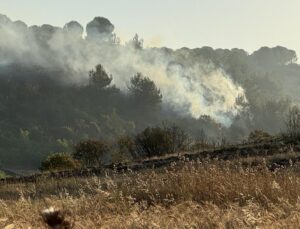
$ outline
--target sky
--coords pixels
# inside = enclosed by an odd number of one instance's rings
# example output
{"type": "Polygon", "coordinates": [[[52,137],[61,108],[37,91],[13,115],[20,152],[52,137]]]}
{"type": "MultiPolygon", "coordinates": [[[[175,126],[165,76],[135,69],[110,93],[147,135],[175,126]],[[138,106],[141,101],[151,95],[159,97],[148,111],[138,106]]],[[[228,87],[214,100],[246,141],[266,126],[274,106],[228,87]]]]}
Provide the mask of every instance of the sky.
{"type": "Polygon", "coordinates": [[[115,31],[122,41],[130,40],[137,32],[145,41],[145,46],[164,46],[176,49],[182,47],[187,47],[191,48],[209,46],[216,48],[242,48],[250,53],[263,46],[273,47],[279,45],[296,50],[300,57],[300,0],[294,0],[175,0],[60,0],[0,0],[0,14],[5,14],[13,20],[21,20],[30,25],[37,25],[48,24],[61,26],[72,20],[76,20],[84,26],[96,16],[103,16],[109,19],[115,26],[115,31]]]}

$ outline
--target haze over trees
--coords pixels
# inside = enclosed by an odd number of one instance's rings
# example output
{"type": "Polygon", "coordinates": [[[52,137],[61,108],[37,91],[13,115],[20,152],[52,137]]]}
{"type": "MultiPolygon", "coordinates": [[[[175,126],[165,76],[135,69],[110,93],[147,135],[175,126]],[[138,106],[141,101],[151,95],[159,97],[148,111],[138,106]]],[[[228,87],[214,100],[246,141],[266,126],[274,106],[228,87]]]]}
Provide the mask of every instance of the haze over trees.
{"type": "MultiPolygon", "coordinates": [[[[221,142],[225,137],[227,142],[239,142],[248,138],[249,134],[258,129],[270,134],[275,134],[285,130],[287,117],[292,106],[300,106],[300,69],[295,51],[279,46],[273,48],[263,47],[251,54],[241,49],[216,49],[205,47],[192,49],[186,48],[175,50],[166,47],[158,48],[144,47],[142,39],[136,34],[132,40],[122,43],[114,31],[114,25],[106,18],[96,17],[85,27],[86,37],[82,36],[85,28],[76,21],[69,22],[62,28],[46,25],[28,27],[24,22],[11,20],[4,15],[0,15],[0,167],[15,169],[36,169],[51,152],[73,152],[74,146],[83,140],[96,139],[111,142],[129,135],[124,142],[134,148],[129,139],[139,136],[135,141],[140,142],[153,131],[159,136],[161,130],[154,129],[166,120],[173,122],[194,139],[204,139],[208,142],[221,142]]],[[[88,158],[85,162],[89,164],[88,158]]]]}

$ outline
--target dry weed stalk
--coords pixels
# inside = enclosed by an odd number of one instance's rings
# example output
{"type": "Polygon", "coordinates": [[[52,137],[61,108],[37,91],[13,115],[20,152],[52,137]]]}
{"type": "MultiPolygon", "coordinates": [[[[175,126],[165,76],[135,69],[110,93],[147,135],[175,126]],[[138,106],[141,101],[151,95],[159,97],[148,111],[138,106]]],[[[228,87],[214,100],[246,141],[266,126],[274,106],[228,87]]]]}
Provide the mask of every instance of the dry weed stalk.
{"type": "Polygon", "coordinates": [[[300,183],[299,168],[296,163],[288,169],[272,171],[267,169],[265,163],[258,163],[258,167],[244,167],[242,162],[207,161],[201,162],[188,161],[179,165],[173,165],[167,168],[156,170],[150,170],[120,174],[110,174],[104,177],[80,178],[71,178],[59,180],[41,180],[35,184],[13,184],[0,186],[0,219],[6,220],[0,223],[0,228],[12,224],[17,228],[44,228],[45,224],[50,228],[129,228],[269,228],[299,228],[300,220],[300,183]],[[42,212],[42,220],[37,220],[40,216],[40,210],[46,206],[56,206],[42,212]],[[68,212],[57,209],[68,209],[68,212]],[[71,215],[73,220],[69,220],[71,215]]]}

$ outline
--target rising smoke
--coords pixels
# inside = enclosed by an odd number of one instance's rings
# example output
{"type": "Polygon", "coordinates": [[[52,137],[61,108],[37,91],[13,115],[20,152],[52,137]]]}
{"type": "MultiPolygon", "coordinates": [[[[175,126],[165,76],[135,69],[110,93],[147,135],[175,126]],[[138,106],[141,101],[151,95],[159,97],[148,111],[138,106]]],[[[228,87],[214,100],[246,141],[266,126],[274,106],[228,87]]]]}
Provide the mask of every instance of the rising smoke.
{"type": "Polygon", "coordinates": [[[162,92],[163,98],[163,103],[181,114],[198,118],[202,115],[208,115],[227,126],[231,125],[231,120],[243,109],[243,105],[246,101],[246,97],[243,88],[235,83],[221,68],[217,68],[214,64],[198,60],[193,63],[185,60],[184,52],[179,55],[174,55],[174,50],[149,48],[143,49],[139,40],[130,41],[124,45],[119,44],[117,36],[113,33],[114,27],[109,20],[100,17],[96,18],[88,24],[86,30],[87,36],[83,38],[83,27],[75,21],[68,23],[62,28],[46,25],[29,27],[23,22],[19,21],[13,22],[5,16],[0,15],[0,65],[18,64],[28,66],[41,66],[47,68],[64,70],[66,77],[60,82],[75,84],[84,84],[88,82],[87,72],[100,62],[109,73],[113,74],[113,83],[126,93],[128,81],[136,72],[140,72],[152,79],[162,92]],[[243,100],[242,104],[238,102],[243,100]]]}

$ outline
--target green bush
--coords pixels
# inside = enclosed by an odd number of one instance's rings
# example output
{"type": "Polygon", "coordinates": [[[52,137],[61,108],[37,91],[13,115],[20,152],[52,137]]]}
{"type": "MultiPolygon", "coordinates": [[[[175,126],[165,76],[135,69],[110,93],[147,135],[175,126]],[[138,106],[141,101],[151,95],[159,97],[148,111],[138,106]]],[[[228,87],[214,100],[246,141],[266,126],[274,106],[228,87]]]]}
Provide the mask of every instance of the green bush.
{"type": "Polygon", "coordinates": [[[118,157],[113,160],[117,161],[124,162],[132,160],[133,157],[135,157],[136,151],[136,146],[134,141],[135,140],[128,136],[122,136],[118,138],[117,143],[117,155],[114,155],[118,157]]]}
{"type": "Polygon", "coordinates": [[[139,156],[145,156],[149,158],[155,156],[161,156],[181,151],[186,149],[189,145],[189,138],[187,134],[179,127],[174,125],[167,125],[163,127],[149,127],[137,135],[135,139],[136,149],[139,156]]]}
{"type": "Polygon", "coordinates": [[[248,139],[249,142],[259,142],[271,139],[272,136],[268,133],[264,131],[260,130],[256,130],[254,131],[253,131],[249,134],[248,139]]]}
{"type": "Polygon", "coordinates": [[[72,156],[76,159],[81,161],[85,166],[90,167],[97,166],[101,166],[102,162],[101,159],[105,154],[109,153],[110,149],[107,143],[103,141],[99,140],[86,140],[79,142],[75,147],[75,151],[72,156]]]}
{"type": "Polygon", "coordinates": [[[80,165],[80,163],[76,160],[69,154],[65,153],[53,153],[49,155],[46,160],[42,161],[41,165],[40,170],[45,171],[51,171],[70,170],[75,169],[79,167],[80,165]]]}

